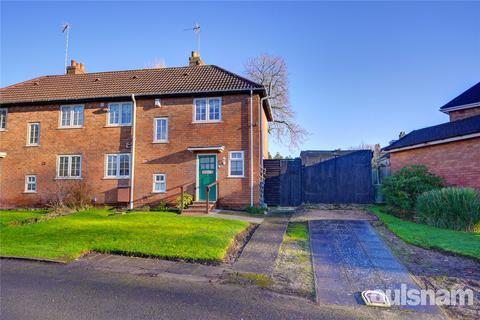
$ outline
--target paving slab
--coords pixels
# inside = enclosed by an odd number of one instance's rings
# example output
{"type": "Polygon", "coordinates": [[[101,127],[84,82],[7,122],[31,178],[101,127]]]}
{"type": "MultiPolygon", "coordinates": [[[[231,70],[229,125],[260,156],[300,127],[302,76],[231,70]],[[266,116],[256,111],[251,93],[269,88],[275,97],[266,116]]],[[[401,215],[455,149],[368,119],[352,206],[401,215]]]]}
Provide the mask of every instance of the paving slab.
{"type": "MultiPolygon", "coordinates": [[[[317,302],[323,304],[334,304],[348,306],[359,306],[363,304],[360,298],[361,290],[376,290],[399,289],[402,284],[410,289],[420,289],[410,276],[405,267],[401,264],[367,221],[329,220],[310,220],[309,223],[311,248],[314,271],[317,302]]],[[[395,308],[427,314],[440,316],[439,309],[434,306],[396,306],[395,308]]]]}
{"type": "Polygon", "coordinates": [[[259,226],[243,250],[239,258],[233,265],[233,270],[238,272],[249,273],[253,273],[267,275],[272,275],[274,270],[276,260],[288,223],[288,218],[268,218],[259,226]]]}

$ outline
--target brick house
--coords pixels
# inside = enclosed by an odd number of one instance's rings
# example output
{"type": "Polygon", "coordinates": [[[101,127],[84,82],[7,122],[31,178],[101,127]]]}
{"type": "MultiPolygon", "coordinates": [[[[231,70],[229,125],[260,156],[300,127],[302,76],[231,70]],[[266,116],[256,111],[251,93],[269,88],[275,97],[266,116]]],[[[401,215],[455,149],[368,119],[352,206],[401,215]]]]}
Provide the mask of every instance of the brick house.
{"type": "Polygon", "coordinates": [[[81,181],[96,204],[120,204],[134,206],[153,205],[163,201],[174,202],[182,187],[198,201],[206,201],[206,186],[218,181],[211,188],[209,199],[221,207],[242,208],[248,205],[261,205],[262,163],[268,152],[268,122],[273,119],[264,87],[214,65],[205,65],[198,54],[193,52],[186,67],[87,73],[83,64],[72,61],[65,75],[43,76],[0,89],[0,207],[43,206],[60,190],[81,181]]]}
{"type": "Polygon", "coordinates": [[[459,186],[465,186],[480,189],[480,82],[472,87],[439,109],[450,116],[450,122],[413,131],[400,137],[400,139],[393,142],[382,150],[389,151],[392,171],[396,171],[405,166],[417,164],[425,165],[433,172],[443,177],[448,185],[459,186]]]}

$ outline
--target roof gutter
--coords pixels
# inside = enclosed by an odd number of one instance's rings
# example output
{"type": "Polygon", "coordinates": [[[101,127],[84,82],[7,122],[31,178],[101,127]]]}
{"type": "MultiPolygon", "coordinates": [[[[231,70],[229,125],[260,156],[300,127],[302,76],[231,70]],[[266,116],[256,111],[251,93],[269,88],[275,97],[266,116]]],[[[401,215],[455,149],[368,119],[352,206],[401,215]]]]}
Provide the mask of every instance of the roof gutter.
{"type": "Polygon", "coordinates": [[[460,110],[473,108],[478,107],[480,107],[480,102],[474,102],[476,103],[467,104],[456,106],[445,108],[441,108],[438,110],[444,113],[447,114],[450,112],[460,110]]]}
{"type": "Polygon", "coordinates": [[[480,137],[480,132],[479,132],[477,133],[476,133],[450,138],[440,140],[436,140],[414,145],[399,148],[395,148],[388,150],[389,149],[385,149],[383,150],[392,153],[413,149],[425,147],[435,145],[446,143],[463,140],[479,137],[480,137]]]}
{"type": "Polygon", "coordinates": [[[133,109],[132,130],[132,145],[131,166],[130,188],[130,199],[129,208],[131,211],[134,207],[134,195],[135,163],[135,159],[136,137],[136,101],[134,93],[133,95],[132,93],[131,97],[133,104],[133,109]]]}

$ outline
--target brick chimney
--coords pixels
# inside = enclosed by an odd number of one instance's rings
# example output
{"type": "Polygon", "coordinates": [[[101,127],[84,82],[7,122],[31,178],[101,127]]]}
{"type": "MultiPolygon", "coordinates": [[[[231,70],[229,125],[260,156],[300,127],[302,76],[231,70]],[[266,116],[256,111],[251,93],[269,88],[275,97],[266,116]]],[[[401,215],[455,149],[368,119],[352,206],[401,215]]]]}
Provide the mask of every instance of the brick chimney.
{"type": "Polygon", "coordinates": [[[205,65],[203,64],[205,64],[203,60],[201,58],[199,52],[195,51],[192,51],[191,55],[189,58],[189,66],[205,65]]]}
{"type": "Polygon", "coordinates": [[[66,67],[68,68],[66,70],[67,74],[83,74],[87,73],[85,71],[84,64],[82,63],[78,63],[74,60],[71,60],[71,65],[66,67]]]}

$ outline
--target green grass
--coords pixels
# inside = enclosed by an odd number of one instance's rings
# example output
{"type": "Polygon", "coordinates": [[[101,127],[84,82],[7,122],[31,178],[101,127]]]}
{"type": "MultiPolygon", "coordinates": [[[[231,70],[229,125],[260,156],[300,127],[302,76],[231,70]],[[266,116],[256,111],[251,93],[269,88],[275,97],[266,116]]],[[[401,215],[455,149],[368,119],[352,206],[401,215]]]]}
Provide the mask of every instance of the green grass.
{"type": "Polygon", "coordinates": [[[49,210],[34,210],[16,211],[4,210],[0,210],[0,229],[12,224],[16,223],[20,223],[27,220],[41,217],[46,214],[49,210]]]}
{"type": "Polygon", "coordinates": [[[434,249],[466,256],[480,260],[480,232],[464,232],[438,228],[423,224],[402,220],[394,216],[385,213],[385,208],[381,206],[371,206],[370,209],[389,229],[399,237],[408,243],[428,249],[434,249]]]}
{"type": "Polygon", "coordinates": [[[301,222],[291,222],[290,224],[289,222],[286,232],[286,237],[291,240],[302,241],[308,241],[309,234],[308,233],[308,228],[307,223],[301,222]]]}
{"type": "MultiPolygon", "coordinates": [[[[243,221],[198,217],[187,217],[179,216],[173,213],[159,212],[133,212],[122,215],[118,214],[114,215],[106,209],[93,209],[32,224],[12,226],[7,226],[2,229],[0,235],[0,255],[9,256],[22,256],[44,258],[66,261],[74,259],[86,252],[92,251],[140,256],[153,256],[166,258],[217,262],[223,259],[235,236],[240,232],[246,229],[249,223],[243,221]]],[[[4,211],[0,214],[3,218],[4,211]]]]}

